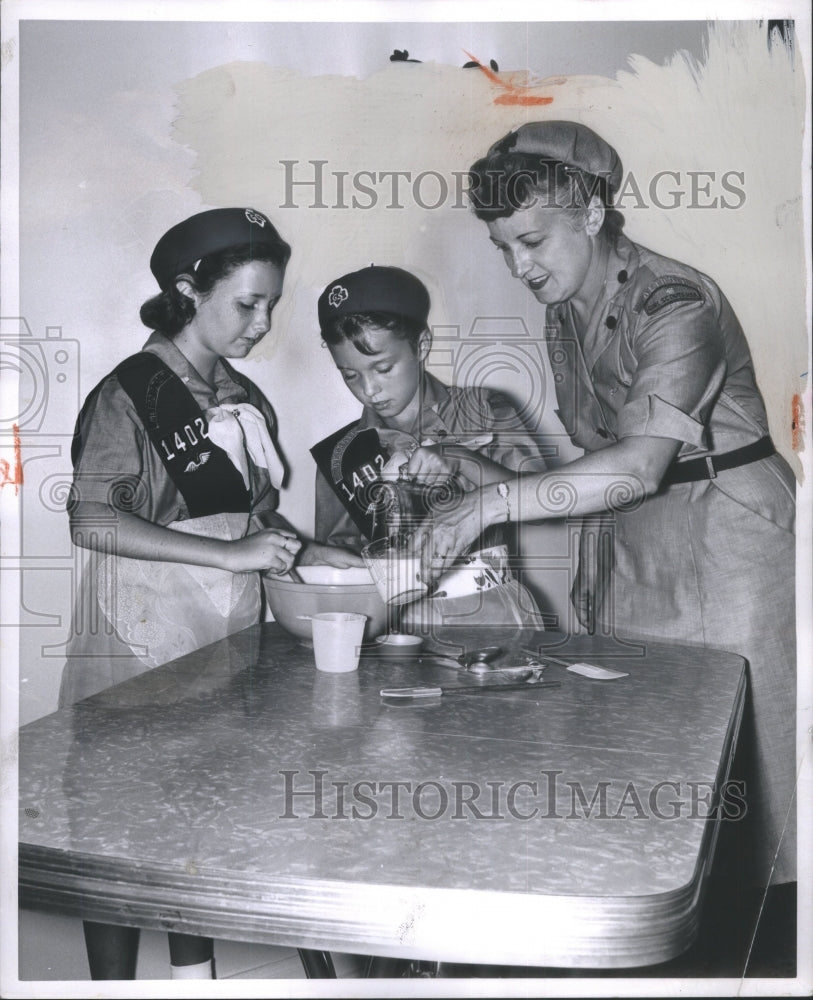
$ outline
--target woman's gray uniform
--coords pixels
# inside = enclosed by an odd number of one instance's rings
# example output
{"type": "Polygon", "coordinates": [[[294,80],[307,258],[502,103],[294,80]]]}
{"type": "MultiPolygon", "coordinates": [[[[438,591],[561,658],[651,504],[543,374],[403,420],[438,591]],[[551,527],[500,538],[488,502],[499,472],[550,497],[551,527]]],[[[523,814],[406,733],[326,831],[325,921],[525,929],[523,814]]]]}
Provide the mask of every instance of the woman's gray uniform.
{"type": "MultiPolygon", "coordinates": [[[[612,585],[604,594],[598,617],[603,627],[654,639],[694,643],[738,652],[748,660],[752,708],[754,766],[747,791],[748,809],[756,835],[755,880],[794,881],[796,844],[792,804],[795,779],[795,607],[794,475],[778,453],[698,481],[668,484],[634,509],[615,513],[612,585]]],[[[692,268],[656,254],[621,236],[607,263],[605,289],[580,340],[569,304],[547,308],[547,335],[560,416],[572,441],[589,453],[638,434],[682,441],[676,462],[720,455],[753,443],[769,434],[765,409],[755,378],[749,349],[733,310],[713,280],[692,268]]],[[[607,497],[622,500],[624,491],[608,479],[607,497]]]]}

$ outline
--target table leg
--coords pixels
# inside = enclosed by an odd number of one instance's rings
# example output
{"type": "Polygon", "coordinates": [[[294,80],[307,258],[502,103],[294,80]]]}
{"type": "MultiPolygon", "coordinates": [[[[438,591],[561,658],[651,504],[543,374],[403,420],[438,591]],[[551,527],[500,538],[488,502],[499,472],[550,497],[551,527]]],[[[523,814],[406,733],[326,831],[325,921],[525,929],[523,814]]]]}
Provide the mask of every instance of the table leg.
{"type": "Polygon", "coordinates": [[[439,963],[430,961],[380,957],[369,957],[362,978],[436,978],[439,973],[439,963]]]}
{"type": "Polygon", "coordinates": [[[307,978],[321,979],[332,978],[337,978],[331,955],[327,952],[308,949],[297,949],[301,961],[307,978]]]}
{"type": "Polygon", "coordinates": [[[92,980],[134,980],[135,976],[140,932],[138,928],[87,921],[83,921],[83,926],[89,967],[92,980]]]}

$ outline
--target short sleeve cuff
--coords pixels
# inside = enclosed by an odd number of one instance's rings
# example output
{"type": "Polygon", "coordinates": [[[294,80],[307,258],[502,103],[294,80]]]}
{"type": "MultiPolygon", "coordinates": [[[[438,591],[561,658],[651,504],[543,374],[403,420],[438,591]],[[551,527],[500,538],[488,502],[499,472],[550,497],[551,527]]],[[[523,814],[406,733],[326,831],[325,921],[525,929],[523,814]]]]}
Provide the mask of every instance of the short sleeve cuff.
{"type": "Polygon", "coordinates": [[[707,449],[707,430],[704,424],[698,421],[673,404],[667,402],[653,393],[625,404],[619,415],[618,434],[620,439],[635,436],[647,436],[674,439],[701,449],[707,449]]]}
{"type": "Polygon", "coordinates": [[[81,502],[94,502],[125,510],[135,510],[139,505],[139,500],[143,501],[143,487],[137,475],[125,473],[115,476],[108,474],[83,472],[74,476],[71,492],[71,505],[81,502]]]}

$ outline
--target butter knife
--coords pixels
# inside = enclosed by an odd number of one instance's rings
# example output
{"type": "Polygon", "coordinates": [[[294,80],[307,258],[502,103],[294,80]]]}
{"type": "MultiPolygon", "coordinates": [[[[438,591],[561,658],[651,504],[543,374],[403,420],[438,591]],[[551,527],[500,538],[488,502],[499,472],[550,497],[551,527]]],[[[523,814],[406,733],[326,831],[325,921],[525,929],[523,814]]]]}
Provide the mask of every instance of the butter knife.
{"type": "Polygon", "coordinates": [[[544,688],[561,687],[561,681],[548,681],[540,682],[526,681],[516,683],[482,685],[472,686],[420,686],[397,688],[384,688],[380,690],[380,696],[390,698],[422,698],[439,697],[443,695],[460,694],[469,695],[497,691],[538,690],[544,688]]]}

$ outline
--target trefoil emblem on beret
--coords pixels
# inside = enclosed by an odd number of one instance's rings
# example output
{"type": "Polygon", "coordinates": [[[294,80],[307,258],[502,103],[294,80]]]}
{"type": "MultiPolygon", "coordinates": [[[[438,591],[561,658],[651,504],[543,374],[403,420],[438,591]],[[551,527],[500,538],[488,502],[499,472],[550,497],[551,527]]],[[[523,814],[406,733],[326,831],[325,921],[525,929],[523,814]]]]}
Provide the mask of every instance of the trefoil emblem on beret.
{"type": "Polygon", "coordinates": [[[337,284],[331,290],[328,297],[328,303],[333,307],[338,309],[341,303],[349,298],[349,294],[346,288],[337,284]]]}
{"type": "Polygon", "coordinates": [[[264,227],[266,223],[266,220],[264,216],[258,212],[252,209],[246,209],[245,212],[246,217],[249,222],[264,227]]]}

